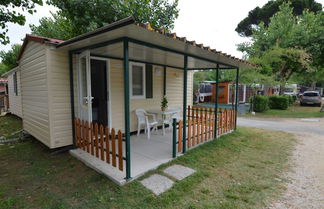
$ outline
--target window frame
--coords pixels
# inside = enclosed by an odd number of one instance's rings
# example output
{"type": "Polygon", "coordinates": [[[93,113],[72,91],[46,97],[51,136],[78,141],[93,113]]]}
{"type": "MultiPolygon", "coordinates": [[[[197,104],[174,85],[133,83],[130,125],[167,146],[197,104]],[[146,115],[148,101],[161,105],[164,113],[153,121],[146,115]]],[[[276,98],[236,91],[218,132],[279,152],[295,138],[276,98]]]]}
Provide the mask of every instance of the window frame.
{"type": "Polygon", "coordinates": [[[130,62],[129,65],[129,69],[130,87],[130,98],[133,99],[145,99],[146,97],[146,65],[144,63],[134,62],[130,62]],[[143,77],[142,78],[143,90],[143,94],[141,95],[133,95],[133,79],[132,81],[133,66],[138,66],[142,67],[142,72],[143,77]]]}
{"type": "Polygon", "coordinates": [[[15,96],[18,96],[18,83],[17,72],[14,72],[13,77],[13,82],[14,92],[15,96]]]}

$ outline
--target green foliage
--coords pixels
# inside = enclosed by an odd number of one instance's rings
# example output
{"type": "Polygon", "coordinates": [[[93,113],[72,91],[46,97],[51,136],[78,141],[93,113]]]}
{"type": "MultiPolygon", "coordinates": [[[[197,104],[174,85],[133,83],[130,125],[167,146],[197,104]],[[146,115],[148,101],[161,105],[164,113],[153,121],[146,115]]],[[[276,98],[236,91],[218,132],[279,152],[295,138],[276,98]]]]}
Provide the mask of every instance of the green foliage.
{"type": "MultiPolygon", "coordinates": [[[[270,22],[270,18],[276,13],[279,11],[279,6],[284,2],[288,2],[283,0],[279,0],[273,1],[272,0],[267,2],[262,8],[258,7],[255,8],[249,12],[248,16],[241,21],[237,26],[236,31],[237,32],[242,36],[248,37],[252,35],[253,28],[263,22],[267,28],[270,22]]],[[[322,4],[318,3],[313,0],[290,0],[293,10],[293,14],[294,16],[298,16],[302,14],[305,9],[307,9],[313,12],[317,12],[322,10],[322,4]]]]}
{"type": "Polygon", "coordinates": [[[16,11],[19,7],[20,8],[24,11],[25,9],[28,13],[32,14],[36,12],[35,7],[36,4],[41,5],[43,4],[42,0],[15,0],[13,1],[5,0],[0,2],[0,26],[1,30],[0,35],[0,44],[6,45],[6,44],[10,43],[9,37],[7,36],[8,28],[7,23],[12,23],[22,25],[26,24],[25,23],[25,16],[21,13],[16,11]]]}
{"type": "Polygon", "coordinates": [[[79,35],[73,31],[73,26],[71,22],[67,19],[57,14],[51,12],[52,16],[53,17],[44,17],[39,20],[39,26],[34,25],[30,25],[31,30],[33,34],[40,35],[40,36],[49,37],[62,40],[66,40],[76,36],[79,35]]]}
{"type": "Polygon", "coordinates": [[[261,68],[260,73],[268,75],[275,75],[277,80],[280,82],[287,82],[290,78],[292,76],[309,83],[323,80],[324,68],[323,66],[324,52],[323,48],[324,44],[323,33],[324,35],[324,15],[323,11],[318,11],[316,14],[307,10],[303,11],[302,15],[298,17],[294,16],[294,10],[289,3],[284,3],[279,8],[281,10],[271,17],[268,25],[261,23],[253,31],[252,38],[252,42],[246,42],[238,45],[238,50],[244,52],[251,62],[260,64],[261,68]]]}
{"type": "Polygon", "coordinates": [[[258,63],[260,67],[260,73],[271,76],[275,76],[275,79],[281,83],[281,84],[285,84],[290,78],[294,73],[301,74],[305,75],[306,74],[313,71],[311,64],[310,66],[311,59],[309,55],[305,50],[293,48],[286,48],[275,47],[265,52],[259,59],[256,63],[258,63]]]}
{"type": "Polygon", "coordinates": [[[277,109],[286,110],[289,106],[289,101],[290,96],[270,96],[269,99],[269,105],[270,109],[277,109]]]}
{"type": "Polygon", "coordinates": [[[253,111],[256,112],[263,112],[269,109],[268,102],[269,104],[269,98],[266,96],[256,95],[258,96],[251,97],[250,103],[253,104],[253,111]]]}
{"type": "Polygon", "coordinates": [[[68,39],[93,30],[121,19],[129,16],[133,16],[135,20],[144,23],[151,23],[153,27],[159,28],[163,28],[169,31],[174,27],[174,21],[178,16],[178,8],[177,10],[178,0],[171,2],[164,0],[130,0],[126,1],[104,0],[91,0],[87,1],[73,0],[66,1],[56,0],[49,0],[48,3],[57,7],[59,10],[56,14],[52,14],[52,17],[48,18],[42,18],[40,21],[40,25],[30,25],[33,34],[59,39],[68,39]]]}
{"type": "Polygon", "coordinates": [[[21,47],[22,46],[18,44],[14,44],[11,49],[6,52],[7,51],[0,51],[0,57],[2,61],[1,60],[0,67],[0,75],[8,71],[17,66],[18,66],[17,59],[17,57],[19,53],[21,47]]]}
{"type": "Polygon", "coordinates": [[[161,101],[161,107],[164,108],[168,107],[168,100],[166,96],[163,96],[162,100],[161,101]]]}

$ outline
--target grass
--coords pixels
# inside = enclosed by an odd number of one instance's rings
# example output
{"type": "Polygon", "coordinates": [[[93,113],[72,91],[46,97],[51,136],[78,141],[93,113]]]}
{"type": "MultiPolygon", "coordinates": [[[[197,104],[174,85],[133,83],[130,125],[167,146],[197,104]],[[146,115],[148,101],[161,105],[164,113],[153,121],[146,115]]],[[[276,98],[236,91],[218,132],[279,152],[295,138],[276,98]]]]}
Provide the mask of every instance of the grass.
{"type": "Polygon", "coordinates": [[[247,117],[272,117],[291,118],[299,118],[318,117],[324,117],[324,112],[320,112],[321,107],[307,106],[301,106],[296,104],[290,107],[286,110],[282,110],[270,109],[265,112],[260,113],[256,113],[256,115],[246,114],[247,115],[242,115],[240,116],[247,117]]]}
{"type": "Polygon", "coordinates": [[[176,159],[172,162],[148,173],[146,177],[153,173],[162,173],[162,169],[171,164],[179,164],[193,168],[198,172],[177,183],[169,190],[158,197],[142,186],[139,181],[145,176],[122,187],[116,185],[106,178],[87,167],[67,153],[55,155],[50,155],[51,151],[36,140],[15,143],[8,145],[0,145],[0,208],[117,208],[224,208],[263,208],[273,199],[279,196],[284,189],[282,184],[286,179],[278,180],[287,167],[286,163],[289,158],[294,142],[293,136],[287,133],[247,128],[239,128],[236,132],[222,137],[190,151],[185,155],[176,159]]]}
{"type": "Polygon", "coordinates": [[[22,124],[21,119],[13,115],[5,115],[7,116],[0,117],[0,137],[5,137],[6,139],[10,138],[14,138],[19,136],[19,134],[11,134],[18,131],[22,129],[22,124]]]}

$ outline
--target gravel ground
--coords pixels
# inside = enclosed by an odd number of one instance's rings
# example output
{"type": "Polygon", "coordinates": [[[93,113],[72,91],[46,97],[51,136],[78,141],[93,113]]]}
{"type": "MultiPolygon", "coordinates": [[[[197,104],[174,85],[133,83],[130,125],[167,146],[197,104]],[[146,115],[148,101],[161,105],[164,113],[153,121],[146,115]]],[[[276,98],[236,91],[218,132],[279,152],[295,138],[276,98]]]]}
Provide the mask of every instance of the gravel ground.
{"type": "Polygon", "coordinates": [[[293,133],[296,135],[298,142],[293,153],[293,155],[290,162],[292,166],[292,170],[284,175],[290,180],[286,185],[287,189],[280,199],[270,205],[268,208],[273,208],[306,209],[324,209],[324,118],[314,120],[288,119],[262,119],[258,118],[256,119],[238,118],[238,125],[252,127],[268,129],[285,131],[293,133]]]}

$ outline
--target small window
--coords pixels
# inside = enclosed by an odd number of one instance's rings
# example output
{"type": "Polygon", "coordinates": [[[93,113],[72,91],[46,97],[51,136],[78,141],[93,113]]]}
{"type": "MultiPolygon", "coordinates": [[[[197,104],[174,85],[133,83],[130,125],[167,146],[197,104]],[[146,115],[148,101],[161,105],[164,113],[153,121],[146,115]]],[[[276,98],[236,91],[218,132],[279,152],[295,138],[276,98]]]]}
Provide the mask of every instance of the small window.
{"type": "Polygon", "coordinates": [[[146,93],[145,86],[145,64],[139,63],[130,63],[130,89],[131,97],[134,98],[145,98],[145,91],[146,93]]]}
{"type": "Polygon", "coordinates": [[[17,97],[18,95],[17,80],[17,72],[15,72],[13,76],[14,93],[17,97]]]}

